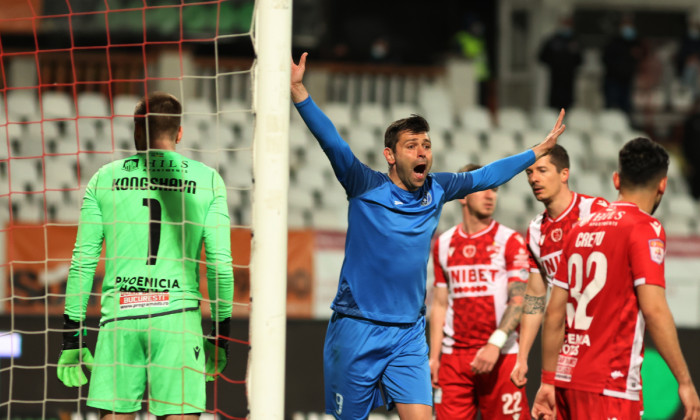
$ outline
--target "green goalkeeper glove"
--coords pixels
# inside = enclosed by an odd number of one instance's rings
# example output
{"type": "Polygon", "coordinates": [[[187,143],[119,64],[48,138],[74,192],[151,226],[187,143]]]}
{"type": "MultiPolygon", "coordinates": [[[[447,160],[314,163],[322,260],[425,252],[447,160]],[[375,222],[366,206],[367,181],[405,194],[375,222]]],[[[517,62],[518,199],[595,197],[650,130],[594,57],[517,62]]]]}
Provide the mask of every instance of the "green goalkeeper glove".
{"type": "Polygon", "coordinates": [[[212,331],[210,335],[204,342],[205,353],[207,353],[205,369],[206,373],[206,381],[214,381],[219,374],[224,370],[227,364],[228,350],[228,340],[230,329],[230,317],[223,321],[217,322],[212,322],[212,331]]]}
{"type": "MultiPolygon", "coordinates": [[[[80,362],[84,363],[88,371],[92,371],[92,366],[94,361],[91,353],[84,342],[81,343],[81,331],[79,323],[71,320],[68,316],[64,314],[63,348],[58,361],[57,374],[58,378],[63,382],[65,386],[74,387],[85,385],[88,381],[82,369],[80,362]]],[[[87,330],[83,330],[83,336],[87,334],[87,330]]]]}

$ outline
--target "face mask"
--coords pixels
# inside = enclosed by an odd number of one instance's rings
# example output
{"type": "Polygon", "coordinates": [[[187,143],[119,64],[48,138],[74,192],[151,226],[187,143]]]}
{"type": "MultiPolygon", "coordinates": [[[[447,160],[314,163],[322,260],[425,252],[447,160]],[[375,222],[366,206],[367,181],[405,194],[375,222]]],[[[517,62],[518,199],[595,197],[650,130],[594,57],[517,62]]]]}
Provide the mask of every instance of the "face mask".
{"type": "Polygon", "coordinates": [[[566,37],[570,37],[573,35],[573,31],[572,29],[568,27],[563,27],[565,28],[560,28],[558,32],[561,36],[566,37]]]}
{"type": "Polygon", "coordinates": [[[628,26],[624,26],[621,30],[621,34],[623,38],[627,40],[631,40],[635,38],[636,36],[636,31],[634,27],[628,26]]]}
{"type": "Polygon", "coordinates": [[[373,59],[378,60],[384,59],[387,55],[387,47],[382,44],[374,44],[371,48],[371,55],[373,59]]]}

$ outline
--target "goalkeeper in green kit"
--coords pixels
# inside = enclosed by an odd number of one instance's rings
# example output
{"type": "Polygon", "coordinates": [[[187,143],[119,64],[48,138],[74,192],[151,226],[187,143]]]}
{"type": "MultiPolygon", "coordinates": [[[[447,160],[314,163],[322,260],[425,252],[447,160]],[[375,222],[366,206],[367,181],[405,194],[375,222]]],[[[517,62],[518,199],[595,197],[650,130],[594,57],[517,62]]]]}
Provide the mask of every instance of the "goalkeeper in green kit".
{"type": "Polygon", "coordinates": [[[227,364],[227,343],[233,296],[233,275],[226,191],[222,178],[215,170],[175,152],[175,146],[182,138],[181,117],[182,107],[174,96],[164,93],[154,93],[143,98],[136,106],[134,135],[137,154],[105,165],[90,180],[85,193],[66,291],[64,318],[63,347],[58,363],[57,376],[69,388],[88,383],[80,363],[92,370],[87,405],[101,410],[101,418],[133,419],[141,408],[144,391],[149,384],[148,409],[154,415],[196,418],[206,407],[205,381],[214,380],[227,364]],[[83,341],[85,313],[104,240],[106,259],[101,298],[101,319],[94,359],[83,341]],[[211,300],[212,334],[203,338],[201,322],[198,260],[205,245],[208,293],[211,300]]]}

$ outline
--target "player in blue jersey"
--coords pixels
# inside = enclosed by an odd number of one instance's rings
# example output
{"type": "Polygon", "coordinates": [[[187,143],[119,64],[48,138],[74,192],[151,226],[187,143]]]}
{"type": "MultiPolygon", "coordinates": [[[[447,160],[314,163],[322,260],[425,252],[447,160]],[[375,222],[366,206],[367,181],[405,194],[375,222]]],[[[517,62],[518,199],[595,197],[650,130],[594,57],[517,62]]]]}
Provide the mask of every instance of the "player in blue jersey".
{"type": "Polygon", "coordinates": [[[392,123],[386,130],[384,155],[389,166],[388,175],[372,170],[358,160],[330,121],[311,99],[303,83],[307,53],[303,53],[298,65],[291,63],[291,95],[296,108],[328,157],[337,178],[346,191],[349,203],[345,256],[340,276],[337,294],[331,306],[334,312],[328,326],[324,350],[325,410],[339,419],[363,419],[384,401],[390,410],[395,406],[402,420],[427,420],[432,418],[432,393],[425,328],[426,271],[431,242],[444,203],[477,191],[493,188],[507,181],[548,152],[564,130],[563,109],[553,129],[542,143],[523,153],[494,162],[476,171],[457,173],[430,173],[432,159],[428,121],[416,115],[392,123]]]}

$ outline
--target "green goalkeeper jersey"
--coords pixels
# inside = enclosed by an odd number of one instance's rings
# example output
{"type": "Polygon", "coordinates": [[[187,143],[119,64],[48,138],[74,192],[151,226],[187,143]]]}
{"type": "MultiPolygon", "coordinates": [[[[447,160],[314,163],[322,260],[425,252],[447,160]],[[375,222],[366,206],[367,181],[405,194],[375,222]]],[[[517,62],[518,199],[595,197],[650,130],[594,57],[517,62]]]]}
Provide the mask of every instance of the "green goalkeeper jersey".
{"type": "Polygon", "coordinates": [[[203,244],[206,257],[208,291],[211,301],[212,319],[219,321],[231,316],[233,295],[233,274],[230,244],[230,221],[227,208],[226,189],[221,177],[216,171],[200,162],[186,158],[174,151],[152,150],[104,165],[89,181],[81,209],[79,226],[67,283],[65,313],[73,320],[83,320],[104,240],[105,254],[105,275],[103,280],[101,302],[101,324],[116,319],[149,316],[197,308],[202,297],[199,288],[199,266],[203,244]]]}

